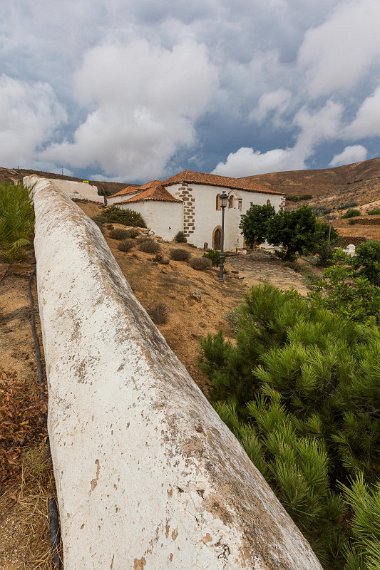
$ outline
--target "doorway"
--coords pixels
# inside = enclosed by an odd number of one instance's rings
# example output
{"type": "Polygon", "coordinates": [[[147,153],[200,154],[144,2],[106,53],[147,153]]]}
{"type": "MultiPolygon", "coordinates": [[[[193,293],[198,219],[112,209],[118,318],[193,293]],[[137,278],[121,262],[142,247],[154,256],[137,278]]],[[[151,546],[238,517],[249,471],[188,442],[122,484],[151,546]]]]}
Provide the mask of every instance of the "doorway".
{"type": "Polygon", "coordinates": [[[220,226],[219,226],[215,228],[213,234],[212,246],[214,250],[221,250],[222,231],[220,226]]]}

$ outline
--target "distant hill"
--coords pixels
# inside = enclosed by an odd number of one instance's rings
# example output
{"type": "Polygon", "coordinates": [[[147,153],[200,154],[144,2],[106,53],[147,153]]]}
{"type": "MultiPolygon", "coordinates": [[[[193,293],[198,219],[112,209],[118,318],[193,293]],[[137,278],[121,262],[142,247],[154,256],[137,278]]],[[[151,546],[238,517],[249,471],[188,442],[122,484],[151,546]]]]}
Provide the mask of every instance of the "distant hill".
{"type": "MultiPolygon", "coordinates": [[[[9,169],[0,167],[0,181],[11,182],[22,180],[24,176],[32,175],[36,175],[47,178],[52,178],[82,182],[84,179],[52,173],[25,169],[9,169]]],[[[103,181],[89,180],[89,182],[97,187],[100,194],[110,195],[115,193],[129,185],[128,183],[111,182],[103,181]]]]}
{"type": "Polygon", "coordinates": [[[322,197],[326,197],[332,194],[344,195],[353,191],[372,189],[377,188],[380,197],[380,158],[373,159],[335,168],[316,170],[310,170],[288,171],[250,176],[243,178],[277,191],[283,192],[287,195],[311,194],[313,198],[322,197]]]}
{"type": "Polygon", "coordinates": [[[314,208],[316,213],[323,217],[325,221],[331,220],[334,226],[348,243],[357,243],[365,239],[375,239],[380,240],[380,215],[367,215],[371,211],[380,210],[380,157],[369,160],[335,168],[316,170],[291,171],[250,176],[244,178],[271,189],[282,192],[287,196],[286,208],[292,210],[304,204],[309,205],[314,208]],[[350,208],[358,209],[362,215],[351,220],[340,217],[350,208]],[[306,199],[297,201],[297,197],[302,197],[306,199]]]}

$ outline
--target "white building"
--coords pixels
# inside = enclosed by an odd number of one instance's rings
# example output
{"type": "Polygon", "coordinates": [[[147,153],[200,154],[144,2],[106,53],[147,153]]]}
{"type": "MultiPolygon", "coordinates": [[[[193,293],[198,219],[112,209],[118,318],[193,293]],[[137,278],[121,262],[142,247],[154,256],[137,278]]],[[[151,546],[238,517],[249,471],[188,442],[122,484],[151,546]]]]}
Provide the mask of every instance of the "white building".
{"type": "Polygon", "coordinates": [[[108,198],[108,204],[124,209],[130,209],[140,212],[149,228],[164,239],[172,240],[179,231],[183,231],[190,243],[202,248],[207,244],[209,248],[220,249],[222,214],[219,195],[224,191],[228,194],[228,205],[225,211],[225,249],[233,251],[244,247],[244,240],[239,227],[241,215],[246,213],[252,204],[263,205],[269,203],[278,211],[285,203],[285,195],[260,186],[248,180],[195,172],[186,170],[164,181],[155,180],[141,186],[130,186],[108,198]]]}

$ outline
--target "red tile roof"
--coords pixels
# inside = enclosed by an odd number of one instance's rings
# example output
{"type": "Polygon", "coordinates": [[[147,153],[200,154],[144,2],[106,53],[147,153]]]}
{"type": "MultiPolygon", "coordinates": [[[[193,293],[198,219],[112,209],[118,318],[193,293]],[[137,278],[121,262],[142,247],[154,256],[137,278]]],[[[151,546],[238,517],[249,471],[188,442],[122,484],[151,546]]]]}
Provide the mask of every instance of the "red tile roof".
{"type": "Polygon", "coordinates": [[[224,187],[252,192],[281,195],[282,193],[271,190],[262,186],[260,186],[246,179],[240,179],[198,172],[186,170],[167,179],[161,183],[164,187],[180,183],[201,184],[224,187]]]}
{"type": "Polygon", "coordinates": [[[133,193],[147,189],[153,185],[161,184],[159,180],[154,180],[142,185],[137,185],[129,186],[112,195],[112,197],[117,196],[127,195],[133,193]]]}
{"type": "Polygon", "coordinates": [[[139,187],[134,187],[133,191],[115,194],[113,196],[120,195],[126,195],[126,200],[117,203],[120,204],[126,204],[144,201],[154,201],[177,202],[181,202],[181,200],[176,199],[163,187],[159,181],[154,181],[139,187]],[[128,194],[135,193],[134,192],[138,193],[128,199],[128,194]]]}

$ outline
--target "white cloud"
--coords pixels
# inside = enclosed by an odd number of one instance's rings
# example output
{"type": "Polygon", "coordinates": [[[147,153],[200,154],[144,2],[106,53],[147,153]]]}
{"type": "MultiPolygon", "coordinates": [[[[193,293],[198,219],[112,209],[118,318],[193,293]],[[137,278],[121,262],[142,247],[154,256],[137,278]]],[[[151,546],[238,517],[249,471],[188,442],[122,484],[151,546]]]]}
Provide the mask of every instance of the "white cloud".
{"type": "Polygon", "coordinates": [[[374,92],[364,100],[359,109],[355,118],[351,124],[347,126],[344,132],[347,138],[362,138],[367,137],[380,136],[380,85],[374,92]]]}
{"type": "Polygon", "coordinates": [[[354,145],[350,146],[346,146],[342,152],[335,155],[332,159],[328,165],[332,167],[349,164],[366,160],[368,152],[364,146],[360,145],[354,145]]]}
{"type": "Polygon", "coordinates": [[[280,88],[280,89],[263,94],[260,98],[257,106],[250,114],[250,118],[258,122],[262,122],[272,111],[274,114],[274,118],[277,119],[288,109],[292,95],[290,91],[286,89],[280,88]]]}
{"type": "Polygon", "coordinates": [[[217,70],[209,61],[206,48],[191,41],[186,41],[177,45],[171,50],[152,46],[147,41],[139,40],[126,45],[108,44],[96,47],[86,53],[82,66],[76,75],[75,92],[78,102],[90,109],[86,119],[75,131],[73,143],[68,141],[52,145],[45,151],[44,157],[50,160],[59,160],[72,167],[100,167],[107,174],[131,180],[142,178],[160,177],[164,174],[166,165],[178,148],[192,146],[196,140],[194,123],[205,110],[217,86],[217,70]]]}
{"type": "Polygon", "coordinates": [[[324,141],[334,138],[340,129],[342,110],[342,106],[329,100],[322,108],[314,113],[304,108],[297,113],[294,120],[295,125],[300,129],[295,145],[284,149],[276,148],[263,153],[251,148],[243,147],[234,153],[230,153],[225,162],[220,162],[212,172],[220,175],[241,177],[255,174],[307,168],[305,162],[314,152],[317,145],[324,141]]]}
{"type": "Polygon", "coordinates": [[[305,167],[302,158],[298,158],[292,149],[273,149],[263,153],[247,147],[243,147],[234,153],[230,153],[224,163],[220,162],[213,171],[213,173],[224,176],[241,177],[262,173],[274,172],[284,170],[301,169],[305,167]]]}
{"type": "Polygon", "coordinates": [[[339,89],[349,89],[355,86],[369,71],[372,65],[380,63],[380,36],[379,32],[380,10],[380,0],[352,0],[348,2],[341,2],[323,24],[307,31],[303,42],[300,48],[298,61],[301,68],[306,72],[307,88],[312,97],[331,94],[339,89]]]}
{"type": "Polygon", "coordinates": [[[31,83],[15,80],[3,74],[0,78],[0,164],[14,166],[35,166],[38,162],[38,148],[48,137],[52,136],[57,127],[66,120],[66,114],[58,102],[50,86],[45,83],[31,83]]]}

